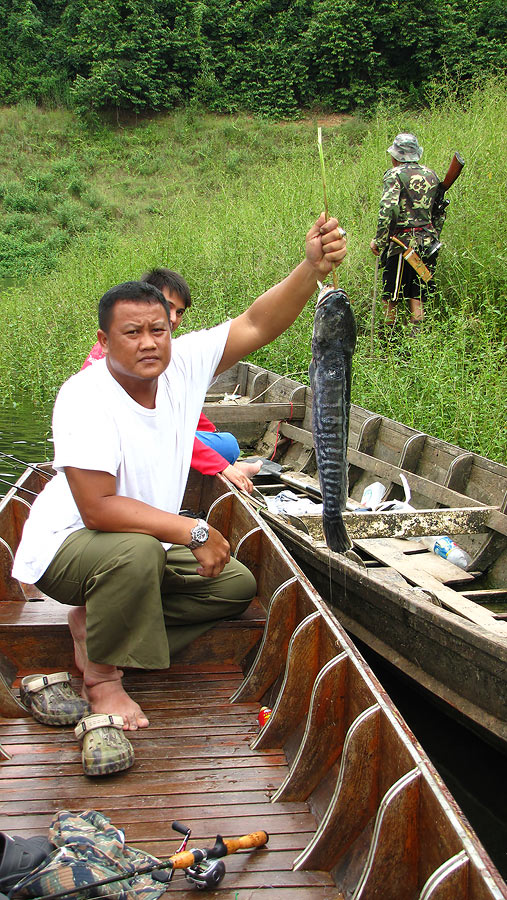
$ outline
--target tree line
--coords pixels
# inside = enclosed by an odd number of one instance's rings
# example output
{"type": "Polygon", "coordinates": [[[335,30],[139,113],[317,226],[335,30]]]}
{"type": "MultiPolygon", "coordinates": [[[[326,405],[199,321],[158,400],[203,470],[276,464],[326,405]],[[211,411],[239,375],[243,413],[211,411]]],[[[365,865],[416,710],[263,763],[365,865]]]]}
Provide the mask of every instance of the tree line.
{"type": "Polygon", "coordinates": [[[315,106],[341,112],[367,109],[383,100],[413,107],[424,104],[430,86],[440,79],[450,81],[465,91],[489,72],[505,71],[507,56],[507,7],[503,0],[424,0],[327,0],[0,0],[0,103],[13,104],[24,100],[70,105],[86,117],[110,107],[137,112],[165,110],[194,103],[215,113],[229,113],[241,110],[267,116],[294,117],[302,108],[315,106]]]}

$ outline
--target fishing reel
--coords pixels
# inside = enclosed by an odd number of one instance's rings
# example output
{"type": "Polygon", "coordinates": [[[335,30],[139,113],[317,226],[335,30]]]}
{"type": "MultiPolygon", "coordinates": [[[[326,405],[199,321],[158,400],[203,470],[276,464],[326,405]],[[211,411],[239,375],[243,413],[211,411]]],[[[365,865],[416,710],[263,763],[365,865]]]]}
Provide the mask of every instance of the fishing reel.
{"type": "MultiPolygon", "coordinates": [[[[187,852],[195,858],[191,865],[184,868],[185,877],[191,886],[199,890],[206,890],[214,888],[221,882],[225,874],[225,866],[223,861],[218,855],[227,855],[227,848],[222,839],[218,834],[215,846],[210,850],[194,849],[187,852]]],[[[185,850],[191,833],[191,829],[175,820],[172,824],[172,828],[185,836],[178,852],[185,850]]],[[[173,877],[174,868],[169,879],[173,877]]]]}
{"type": "MultiPolygon", "coordinates": [[[[201,849],[185,850],[191,833],[190,828],[176,821],[171,824],[174,830],[184,835],[180,848],[163,866],[171,868],[166,882],[171,880],[176,869],[183,869],[187,880],[196,890],[207,890],[215,888],[219,885],[225,874],[225,867],[222,857],[242,849],[252,849],[256,847],[265,846],[269,839],[269,835],[264,831],[255,832],[238,838],[225,839],[218,833],[214,846],[208,849],[201,849]]],[[[150,867],[151,872],[156,867],[150,867]]],[[[36,900],[44,900],[43,897],[36,900]]]]}
{"type": "Polygon", "coordinates": [[[216,888],[223,878],[225,874],[225,866],[222,859],[203,859],[198,863],[185,869],[185,876],[188,882],[195,888],[199,890],[206,890],[216,888]]]}

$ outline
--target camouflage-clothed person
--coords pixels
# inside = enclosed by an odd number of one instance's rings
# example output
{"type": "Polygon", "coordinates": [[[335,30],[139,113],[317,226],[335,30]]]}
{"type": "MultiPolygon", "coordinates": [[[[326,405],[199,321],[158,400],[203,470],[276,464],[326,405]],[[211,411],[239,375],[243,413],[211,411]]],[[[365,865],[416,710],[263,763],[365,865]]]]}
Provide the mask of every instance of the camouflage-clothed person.
{"type": "Polygon", "coordinates": [[[419,162],[424,151],[414,134],[404,132],[397,135],[388,150],[392,160],[392,167],[385,173],[376,236],[370,243],[370,249],[380,260],[383,267],[382,277],[383,287],[382,301],[386,312],[386,326],[392,326],[388,337],[392,337],[399,300],[407,300],[410,307],[411,337],[418,333],[424,314],[424,303],[429,292],[434,291],[434,281],[421,278],[414,267],[403,256],[404,248],[412,248],[424,262],[431,275],[435,272],[439,246],[439,237],[445,218],[439,198],[439,180],[435,172],[419,162]],[[402,247],[395,241],[401,241],[402,247]]]}
{"type": "Polygon", "coordinates": [[[445,220],[445,212],[437,219],[432,220],[432,210],[438,187],[439,180],[435,172],[418,162],[412,161],[402,163],[387,170],[384,175],[382,196],[380,203],[377,232],[374,240],[381,255],[387,250],[387,256],[397,255],[403,251],[395,242],[390,242],[390,237],[394,234],[408,246],[414,247],[423,259],[438,240],[445,220]]]}
{"type": "Polygon", "coordinates": [[[159,861],[154,857],[125,843],[123,833],[112,825],[106,816],[94,810],[87,810],[80,814],[64,810],[58,813],[51,823],[48,838],[57,847],[37,868],[11,889],[10,896],[13,900],[21,900],[66,891],[118,875],[125,877],[120,881],[71,895],[71,900],[88,900],[99,895],[114,896],[115,900],[156,900],[167,890],[167,885],[153,879],[150,874],[133,875],[134,870],[145,866],[156,865],[159,861]]]}

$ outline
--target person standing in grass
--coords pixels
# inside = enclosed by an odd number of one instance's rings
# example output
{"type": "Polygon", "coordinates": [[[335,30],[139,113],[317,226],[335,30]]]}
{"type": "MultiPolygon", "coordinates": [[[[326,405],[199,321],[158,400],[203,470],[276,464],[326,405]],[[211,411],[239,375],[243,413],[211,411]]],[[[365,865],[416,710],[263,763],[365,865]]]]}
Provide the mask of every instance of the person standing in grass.
{"type": "Polygon", "coordinates": [[[424,315],[424,304],[428,291],[434,288],[433,278],[426,284],[418,275],[413,267],[404,260],[402,247],[392,240],[394,236],[416,251],[432,274],[436,268],[440,235],[445,219],[445,212],[433,219],[432,212],[440,181],[435,172],[419,162],[424,151],[413,133],[399,133],[387,151],[391,156],[391,167],[384,175],[376,235],[369,245],[373,254],[380,257],[383,267],[383,302],[386,313],[386,324],[391,330],[396,321],[398,300],[407,300],[410,308],[411,335],[415,335],[419,331],[424,315]]]}
{"type": "MultiPolygon", "coordinates": [[[[252,477],[258,473],[262,465],[262,461],[248,463],[239,461],[240,449],[235,436],[228,432],[219,432],[210,420],[201,412],[194,441],[191,467],[203,474],[212,476],[221,473],[239,489],[251,493],[253,489],[252,477]]],[[[159,267],[146,272],[138,280],[159,288],[169,305],[171,333],[174,334],[182,322],[185,310],[192,305],[190,289],[185,279],[178,273],[164,267],[159,267]]],[[[98,340],[90,351],[82,367],[86,368],[105,355],[98,340]]]]}
{"type": "Polygon", "coordinates": [[[313,294],[317,286],[346,255],[346,239],[335,218],[327,220],[323,213],[307,233],[304,258],[288,276],[257,298],[240,316],[209,329],[187,334],[172,343],[169,304],[157,287],[141,282],[128,282],[110,289],[100,300],[98,338],[105,357],[71,377],[62,387],[54,404],[53,425],[56,476],[47,484],[32,505],[14,561],[12,577],[37,586],[43,593],[71,607],[68,620],[74,642],[76,663],[83,675],[83,693],[95,713],[121,715],[126,731],[149,726],[147,715],[122,688],[122,666],[162,670],[170,665],[171,654],[213,626],[217,620],[242,613],[257,592],[252,572],[230,555],[229,544],[219,531],[203,521],[179,515],[191,461],[194,437],[206,391],[215,376],[288,330],[313,294]]]}

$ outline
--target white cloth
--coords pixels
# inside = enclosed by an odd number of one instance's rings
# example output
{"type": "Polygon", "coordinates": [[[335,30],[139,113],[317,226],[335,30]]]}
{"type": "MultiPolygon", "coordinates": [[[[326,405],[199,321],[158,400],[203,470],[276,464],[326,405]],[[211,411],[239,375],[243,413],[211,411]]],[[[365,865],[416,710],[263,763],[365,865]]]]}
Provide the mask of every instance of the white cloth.
{"type": "Polygon", "coordinates": [[[284,490],[275,496],[266,496],[265,499],[268,510],[275,514],[286,514],[295,516],[310,515],[322,515],[323,507],[323,503],[317,503],[306,497],[303,497],[289,490],[284,490]]]}
{"type": "Polygon", "coordinates": [[[67,537],[84,525],[70,490],[64,470],[66,466],[110,473],[116,477],[116,494],[140,500],[167,512],[176,513],[180,510],[189,470],[196,427],[208,387],[224,352],[230,323],[226,322],[214,328],[184,335],[172,342],[171,362],[158,381],[155,409],[147,409],[135,402],[111,375],[104,360],[100,360],[70,378],[60,389],[53,412],[54,464],[57,474],[36,499],[26,523],[13,566],[13,576],[24,583],[35,583],[42,575],[67,537]]]}

